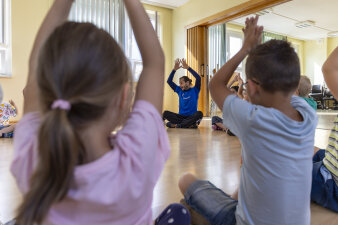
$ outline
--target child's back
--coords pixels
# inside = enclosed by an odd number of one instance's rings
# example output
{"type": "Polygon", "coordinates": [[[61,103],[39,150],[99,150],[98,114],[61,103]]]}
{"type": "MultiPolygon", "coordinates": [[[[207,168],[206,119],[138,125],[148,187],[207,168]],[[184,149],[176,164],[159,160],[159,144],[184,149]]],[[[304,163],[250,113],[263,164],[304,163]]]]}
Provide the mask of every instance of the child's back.
{"type": "MultiPolygon", "coordinates": [[[[145,101],[137,101],[125,126],[115,137],[111,138],[112,150],[93,162],[74,167],[74,175],[67,196],[59,203],[52,206],[48,215],[48,221],[53,224],[122,224],[152,224],[151,208],[153,189],[160,174],[164,164],[169,155],[169,143],[160,115],[152,105],[145,101]]],[[[36,139],[41,121],[38,112],[25,115],[16,128],[15,145],[15,154],[12,166],[12,171],[17,180],[20,190],[25,194],[29,189],[29,181],[35,165],[38,164],[36,139]]]]}
{"type": "Polygon", "coordinates": [[[294,121],[276,109],[251,104],[233,96],[229,96],[224,105],[224,123],[241,139],[243,163],[241,169],[239,200],[236,219],[238,224],[309,224],[310,218],[310,203],[309,194],[311,190],[311,181],[312,161],[314,134],[316,123],[316,116],[314,110],[298,97],[292,97],[292,104],[296,110],[300,112],[303,117],[303,122],[294,121]]]}
{"type": "Polygon", "coordinates": [[[90,24],[72,23],[65,23],[73,1],[63,1],[55,0],[39,31],[31,54],[28,82],[24,91],[24,116],[17,126],[15,133],[14,148],[15,154],[11,169],[24,196],[23,202],[18,210],[17,221],[19,225],[44,224],[140,224],[153,224],[151,212],[152,194],[154,187],[169,154],[169,144],[160,113],[162,109],[164,73],[164,56],[157,37],[139,0],[124,0],[143,60],[143,68],[138,85],[133,107],[130,113],[131,82],[128,62],[122,50],[108,33],[90,24]],[[125,125],[113,138],[110,133],[121,125],[125,125]]]}
{"type": "Polygon", "coordinates": [[[310,224],[310,199],[313,149],[315,129],[317,124],[317,118],[314,110],[304,101],[298,97],[291,97],[297,88],[300,77],[300,71],[299,60],[293,48],[287,42],[274,40],[257,46],[261,38],[262,27],[257,26],[258,17],[246,20],[246,27],[244,31],[245,39],[242,49],[220,69],[210,82],[210,92],[219,107],[223,109],[224,125],[230,129],[240,140],[242,145],[242,163],[238,203],[236,211],[236,224],[255,224],[260,225],[283,224],[306,225],[310,224]],[[250,102],[244,101],[232,95],[222,84],[227,83],[232,73],[249,52],[246,64],[247,90],[250,102]]]}

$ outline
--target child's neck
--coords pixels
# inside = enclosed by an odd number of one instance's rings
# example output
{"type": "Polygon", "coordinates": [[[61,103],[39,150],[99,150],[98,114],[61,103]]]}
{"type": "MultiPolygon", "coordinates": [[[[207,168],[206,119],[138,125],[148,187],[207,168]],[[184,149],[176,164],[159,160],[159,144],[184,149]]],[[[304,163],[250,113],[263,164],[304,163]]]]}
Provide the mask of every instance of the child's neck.
{"type": "Polygon", "coordinates": [[[291,119],[299,122],[303,121],[303,118],[301,114],[291,105],[291,101],[292,95],[285,96],[285,94],[280,92],[276,92],[272,94],[270,93],[264,93],[262,94],[261,103],[260,105],[267,107],[274,108],[278,110],[284,114],[291,119]]]}
{"type": "Polygon", "coordinates": [[[86,156],[85,163],[89,163],[96,160],[100,158],[112,149],[109,139],[109,132],[105,132],[106,128],[99,125],[95,126],[87,129],[80,132],[80,137],[83,142],[84,148],[85,146],[86,156]],[[107,133],[106,135],[104,134],[107,133]]]}

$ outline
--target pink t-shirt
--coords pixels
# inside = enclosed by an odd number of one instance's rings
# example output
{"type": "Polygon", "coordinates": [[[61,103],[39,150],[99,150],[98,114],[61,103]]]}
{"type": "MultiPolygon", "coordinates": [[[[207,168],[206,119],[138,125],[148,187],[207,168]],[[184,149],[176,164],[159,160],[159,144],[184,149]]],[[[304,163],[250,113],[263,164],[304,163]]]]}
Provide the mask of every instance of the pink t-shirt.
{"type": "MultiPolygon", "coordinates": [[[[55,224],[76,225],[80,224],[111,225],[138,225],[153,224],[151,207],[154,187],[158,179],[170,152],[169,140],[160,115],[153,105],[145,101],[137,101],[124,128],[111,140],[114,148],[96,161],[76,167],[74,174],[74,182],[68,193],[67,197],[59,203],[52,206],[44,224],[55,224]]],[[[11,170],[16,179],[21,192],[26,193],[29,188],[29,180],[38,161],[37,147],[37,133],[39,128],[40,120],[38,112],[25,115],[16,127],[14,137],[14,159],[11,166],[11,170]]]]}

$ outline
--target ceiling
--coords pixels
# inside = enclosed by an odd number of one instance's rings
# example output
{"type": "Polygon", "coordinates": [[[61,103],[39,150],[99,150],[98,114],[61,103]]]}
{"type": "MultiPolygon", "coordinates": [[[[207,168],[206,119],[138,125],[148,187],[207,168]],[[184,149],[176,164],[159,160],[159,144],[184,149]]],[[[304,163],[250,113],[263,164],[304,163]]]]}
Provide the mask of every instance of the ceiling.
{"type": "MultiPolygon", "coordinates": [[[[264,29],[268,31],[293,37],[304,40],[315,40],[327,37],[328,32],[338,31],[338,0],[293,0],[293,1],[274,7],[271,12],[260,17],[259,24],[264,26],[264,29]],[[308,20],[315,21],[315,26],[300,29],[295,26],[295,23],[308,20]]],[[[245,18],[241,18],[231,21],[238,24],[244,25],[245,18]]]]}
{"type": "Polygon", "coordinates": [[[183,5],[184,4],[190,0],[142,0],[142,2],[153,5],[160,6],[168,8],[176,8],[183,5]]]}

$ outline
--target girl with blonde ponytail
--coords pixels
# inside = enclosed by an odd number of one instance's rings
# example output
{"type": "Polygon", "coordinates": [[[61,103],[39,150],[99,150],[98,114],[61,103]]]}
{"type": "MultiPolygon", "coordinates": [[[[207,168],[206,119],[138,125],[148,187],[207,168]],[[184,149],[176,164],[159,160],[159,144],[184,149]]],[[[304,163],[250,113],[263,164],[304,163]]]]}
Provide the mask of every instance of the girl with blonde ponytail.
{"type": "MultiPolygon", "coordinates": [[[[107,32],[88,23],[66,22],[73,0],[55,0],[39,30],[30,56],[28,80],[24,92],[24,116],[15,129],[14,149],[15,153],[11,169],[24,196],[23,201],[18,210],[16,219],[18,225],[49,224],[93,224],[97,225],[126,224],[152,224],[151,206],[153,190],[169,154],[169,142],[161,119],[164,76],[164,54],[150,22],[139,0],[124,0],[143,60],[143,70],[138,83],[134,104],[131,111],[130,86],[130,71],[126,57],[117,43],[107,32]],[[124,127],[114,136],[110,135],[120,125],[124,127]]],[[[163,219],[158,219],[157,224],[162,224],[163,219]]]]}

